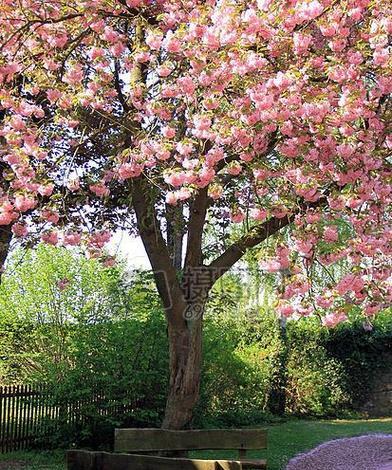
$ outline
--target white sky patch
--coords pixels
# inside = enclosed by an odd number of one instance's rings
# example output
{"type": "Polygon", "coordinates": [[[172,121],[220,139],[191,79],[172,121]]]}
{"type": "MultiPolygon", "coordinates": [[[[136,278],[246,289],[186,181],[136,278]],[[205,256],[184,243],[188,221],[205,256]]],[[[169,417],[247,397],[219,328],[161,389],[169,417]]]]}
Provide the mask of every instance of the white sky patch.
{"type": "Polygon", "coordinates": [[[121,258],[125,258],[129,267],[145,269],[151,269],[151,265],[149,261],[140,237],[131,237],[128,233],[121,231],[117,231],[112,238],[108,246],[109,251],[111,254],[119,256],[121,258]]]}

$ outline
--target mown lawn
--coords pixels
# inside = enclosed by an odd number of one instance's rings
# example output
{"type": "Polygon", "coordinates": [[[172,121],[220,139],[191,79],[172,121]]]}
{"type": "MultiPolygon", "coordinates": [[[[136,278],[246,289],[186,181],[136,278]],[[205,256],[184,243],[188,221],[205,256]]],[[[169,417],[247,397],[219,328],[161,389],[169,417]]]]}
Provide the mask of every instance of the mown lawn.
{"type": "MultiPolygon", "coordinates": [[[[254,452],[249,452],[249,457],[267,458],[268,462],[268,470],[283,470],[286,464],[291,457],[310,449],[325,441],[341,437],[352,436],[370,433],[392,433],[392,418],[386,419],[362,420],[290,420],[284,423],[264,427],[268,430],[268,448],[266,451],[254,452]]],[[[236,452],[205,452],[202,454],[194,454],[208,458],[218,457],[225,458],[236,457],[236,452]]]]}
{"type": "MultiPolygon", "coordinates": [[[[291,420],[284,423],[266,426],[269,434],[269,443],[267,451],[249,453],[250,457],[268,458],[268,470],[283,470],[286,463],[291,457],[314,447],[324,441],[341,437],[359,435],[369,433],[392,433],[392,418],[386,419],[362,420],[330,420],[326,421],[314,420],[291,420]]],[[[64,451],[42,452],[25,452],[0,455],[0,470],[65,470],[64,451]]],[[[236,452],[220,452],[212,452],[194,453],[193,456],[208,458],[236,458],[236,452]]]]}

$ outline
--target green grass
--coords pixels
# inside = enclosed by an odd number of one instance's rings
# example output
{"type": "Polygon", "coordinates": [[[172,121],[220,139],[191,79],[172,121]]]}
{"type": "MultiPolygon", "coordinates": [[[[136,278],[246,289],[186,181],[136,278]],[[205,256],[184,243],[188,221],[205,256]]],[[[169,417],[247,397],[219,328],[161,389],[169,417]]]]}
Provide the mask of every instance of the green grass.
{"type": "MultiPolygon", "coordinates": [[[[284,423],[262,427],[268,430],[268,449],[265,451],[253,452],[249,452],[249,458],[266,458],[268,461],[268,470],[282,470],[290,458],[300,453],[310,449],[325,441],[341,437],[358,435],[377,432],[386,433],[392,433],[392,418],[388,419],[362,420],[328,420],[323,421],[317,420],[312,421],[302,420],[291,420],[284,423]]],[[[210,452],[196,453],[192,456],[204,458],[237,458],[236,452],[220,452],[210,452]]]]}
{"type": "Polygon", "coordinates": [[[26,452],[24,451],[15,452],[4,454],[0,454],[0,470],[18,470],[23,468],[23,470],[66,470],[65,459],[65,452],[61,450],[48,451],[40,450],[26,452]]]}
{"type": "MultiPolygon", "coordinates": [[[[282,470],[289,459],[299,453],[311,449],[320,443],[328,440],[346,436],[352,436],[375,432],[392,433],[392,418],[387,419],[361,420],[290,420],[284,423],[265,426],[268,431],[268,450],[249,453],[249,457],[268,458],[268,470],[282,470]]],[[[57,451],[51,452],[47,451],[35,452],[18,452],[0,455],[0,470],[19,468],[11,466],[12,462],[27,462],[26,470],[65,470],[64,451],[57,451]],[[9,461],[9,468],[5,463],[9,461]]],[[[236,458],[236,452],[221,452],[212,451],[194,453],[192,457],[207,458],[236,458]]]]}

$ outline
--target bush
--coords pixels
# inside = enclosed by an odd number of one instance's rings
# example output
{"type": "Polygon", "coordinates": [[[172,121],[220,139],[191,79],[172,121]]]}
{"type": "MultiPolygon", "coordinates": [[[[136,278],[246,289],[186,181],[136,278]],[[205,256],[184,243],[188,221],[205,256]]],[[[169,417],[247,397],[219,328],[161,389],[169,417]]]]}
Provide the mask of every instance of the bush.
{"type": "Polygon", "coordinates": [[[305,319],[301,321],[289,323],[288,330],[289,355],[288,366],[289,381],[287,390],[288,402],[288,412],[301,415],[328,416],[337,416],[357,410],[364,404],[369,395],[374,380],[379,372],[388,366],[388,362],[382,359],[392,353],[392,320],[391,311],[386,311],[375,317],[372,331],[366,331],[363,326],[361,318],[353,319],[351,323],[345,323],[331,330],[321,327],[315,319],[305,319]]]}
{"type": "Polygon", "coordinates": [[[62,423],[57,434],[52,436],[53,445],[69,445],[74,442],[98,446],[112,438],[114,427],[125,424],[132,425],[156,426],[161,422],[166,396],[168,374],[167,341],[164,317],[150,273],[138,273],[128,276],[121,265],[117,268],[106,269],[93,260],[88,260],[66,250],[40,246],[36,252],[16,253],[0,286],[1,324],[0,349],[3,360],[1,383],[29,382],[49,385],[54,406],[76,409],[83,418],[83,422],[62,423]],[[94,442],[96,436],[103,438],[94,442]]]}
{"type": "Polygon", "coordinates": [[[289,353],[287,367],[288,374],[286,411],[291,414],[321,416],[339,415],[349,408],[351,404],[349,391],[345,389],[345,373],[343,365],[328,353],[323,342],[324,332],[317,328],[309,328],[306,324],[305,326],[290,324],[288,333],[289,353]]]}
{"type": "Polygon", "coordinates": [[[248,344],[244,341],[244,321],[231,317],[209,315],[205,321],[204,334],[203,368],[202,372],[201,395],[195,419],[195,426],[209,427],[214,426],[237,426],[256,423],[264,419],[268,413],[266,407],[267,403],[270,369],[265,350],[256,343],[248,344]]]}

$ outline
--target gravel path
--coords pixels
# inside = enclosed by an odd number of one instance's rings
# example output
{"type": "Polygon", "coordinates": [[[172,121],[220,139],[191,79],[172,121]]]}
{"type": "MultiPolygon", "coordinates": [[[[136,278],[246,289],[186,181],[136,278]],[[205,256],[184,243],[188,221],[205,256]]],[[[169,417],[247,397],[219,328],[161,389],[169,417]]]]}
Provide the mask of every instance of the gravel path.
{"type": "Polygon", "coordinates": [[[324,443],[307,453],[302,454],[292,459],[287,465],[286,470],[392,470],[392,434],[376,434],[335,440],[324,443]]]}

